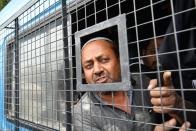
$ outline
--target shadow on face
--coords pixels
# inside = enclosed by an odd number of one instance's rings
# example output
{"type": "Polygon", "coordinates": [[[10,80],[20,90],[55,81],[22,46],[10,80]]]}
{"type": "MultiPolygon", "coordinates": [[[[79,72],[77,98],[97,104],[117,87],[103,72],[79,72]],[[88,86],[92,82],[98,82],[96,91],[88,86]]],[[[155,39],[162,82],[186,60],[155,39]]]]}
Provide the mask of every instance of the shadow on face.
{"type": "Polygon", "coordinates": [[[156,52],[156,47],[157,47],[158,50],[163,42],[164,38],[158,38],[157,37],[156,42],[155,44],[155,40],[150,40],[146,47],[143,49],[142,50],[142,55],[146,57],[143,57],[143,61],[145,65],[149,67],[151,69],[156,70],[157,68],[156,52]],[[155,45],[156,43],[156,46],[155,45]]]}

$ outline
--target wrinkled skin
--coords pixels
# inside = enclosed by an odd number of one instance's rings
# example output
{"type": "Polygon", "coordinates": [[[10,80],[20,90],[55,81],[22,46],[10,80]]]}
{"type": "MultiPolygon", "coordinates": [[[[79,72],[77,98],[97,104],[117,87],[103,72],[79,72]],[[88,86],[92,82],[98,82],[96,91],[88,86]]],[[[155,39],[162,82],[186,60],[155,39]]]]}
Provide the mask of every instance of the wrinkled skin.
{"type": "Polygon", "coordinates": [[[116,54],[112,48],[112,43],[110,43],[104,40],[97,40],[89,43],[83,48],[82,53],[82,63],[86,81],[88,84],[109,83],[116,82],[120,81],[121,77],[120,72],[120,64],[119,59],[116,54]]]}

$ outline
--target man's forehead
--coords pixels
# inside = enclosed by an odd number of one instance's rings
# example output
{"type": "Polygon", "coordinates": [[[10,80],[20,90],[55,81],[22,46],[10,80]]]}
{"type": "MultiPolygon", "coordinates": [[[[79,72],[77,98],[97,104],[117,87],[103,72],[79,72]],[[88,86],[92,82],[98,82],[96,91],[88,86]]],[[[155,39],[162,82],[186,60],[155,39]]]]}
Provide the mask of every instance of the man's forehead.
{"type": "Polygon", "coordinates": [[[109,42],[102,40],[95,40],[97,41],[93,41],[91,42],[83,48],[82,52],[81,56],[82,54],[82,61],[84,61],[92,59],[93,57],[97,57],[95,58],[105,55],[110,55],[111,53],[112,52],[113,52],[112,46],[109,42]]]}
{"type": "Polygon", "coordinates": [[[107,49],[112,48],[113,45],[107,41],[103,40],[94,40],[96,41],[92,41],[86,45],[85,46],[82,51],[82,55],[90,52],[94,54],[95,53],[101,50],[102,51],[109,50],[107,49]]]}
{"type": "Polygon", "coordinates": [[[96,38],[91,38],[91,39],[84,43],[81,50],[83,50],[86,46],[94,41],[102,40],[106,41],[111,44],[114,44],[114,42],[110,39],[106,37],[94,37],[96,38]]]}

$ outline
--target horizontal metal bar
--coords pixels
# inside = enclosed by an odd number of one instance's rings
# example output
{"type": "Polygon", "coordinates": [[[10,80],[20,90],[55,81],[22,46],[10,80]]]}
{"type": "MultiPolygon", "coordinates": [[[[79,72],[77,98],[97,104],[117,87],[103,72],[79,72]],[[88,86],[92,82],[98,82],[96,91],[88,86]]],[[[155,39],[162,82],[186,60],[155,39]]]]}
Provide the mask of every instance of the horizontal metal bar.
{"type": "Polygon", "coordinates": [[[0,26],[0,30],[1,30],[7,26],[12,22],[18,17],[32,6],[37,2],[40,0],[32,0],[25,5],[18,11],[13,15],[5,22],[0,26]]]}

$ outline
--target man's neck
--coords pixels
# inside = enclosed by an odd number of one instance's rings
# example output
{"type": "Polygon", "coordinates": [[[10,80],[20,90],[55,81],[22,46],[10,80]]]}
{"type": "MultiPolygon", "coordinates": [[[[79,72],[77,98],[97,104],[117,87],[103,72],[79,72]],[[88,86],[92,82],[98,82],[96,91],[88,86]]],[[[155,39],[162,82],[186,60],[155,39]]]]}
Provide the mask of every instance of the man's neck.
{"type": "Polygon", "coordinates": [[[128,98],[127,92],[121,91],[117,91],[119,92],[112,92],[108,93],[110,92],[105,93],[101,93],[97,94],[101,97],[101,99],[105,101],[109,104],[126,112],[129,113],[131,112],[130,101],[128,98]]]}

